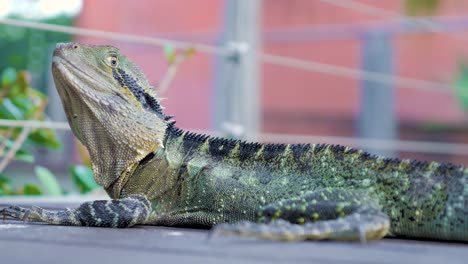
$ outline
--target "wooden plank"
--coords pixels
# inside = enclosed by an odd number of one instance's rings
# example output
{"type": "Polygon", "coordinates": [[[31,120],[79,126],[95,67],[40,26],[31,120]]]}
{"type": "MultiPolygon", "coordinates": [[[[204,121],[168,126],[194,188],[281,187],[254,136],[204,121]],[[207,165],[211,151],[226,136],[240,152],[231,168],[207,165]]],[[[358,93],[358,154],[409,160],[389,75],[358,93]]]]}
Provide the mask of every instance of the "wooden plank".
{"type": "MultiPolygon", "coordinates": [[[[313,261],[320,263],[426,263],[465,263],[468,258],[468,248],[466,244],[390,239],[386,239],[366,244],[322,241],[288,242],[288,243],[236,237],[221,237],[209,238],[209,231],[203,230],[148,226],[141,226],[125,229],[120,229],[56,226],[10,220],[0,220],[0,251],[3,263],[26,262],[44,263],[53,262],[81,263],[87,259],[96,262],[113,260],[114,263],[168,261],[174,261],[188,263],[235,263],[287,263],[309,263],[313,261]]],[[[58,208],[52,204],[47,205],[43,207],[58,208]]]]}

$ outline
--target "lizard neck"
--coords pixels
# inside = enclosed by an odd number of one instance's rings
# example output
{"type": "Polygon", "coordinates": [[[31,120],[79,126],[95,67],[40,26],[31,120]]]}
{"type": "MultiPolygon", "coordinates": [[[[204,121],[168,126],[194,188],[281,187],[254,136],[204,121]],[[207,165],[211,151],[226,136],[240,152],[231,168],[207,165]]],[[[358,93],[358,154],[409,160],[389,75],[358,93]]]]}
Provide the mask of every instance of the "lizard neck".
{"type": "Polygon", "coordinates": [[[120,111],[105,111],[92,104],[85,102],[86,104],[79,107],[76,113],[76,118],[69,118],[69,122],[73,128],[78,128],[75,132],[76,137],[85,145],[90,155],[91,162],[96,182],[107,189],[112,185],[115,189],[115,183],[124,176],[132,172],[135,166],[149,154],[154,152],[163,147],[162,142],[164,138],[164,132],[167,124],[155,115],[138,112],[128,112],[123,119],[120,111]]]}

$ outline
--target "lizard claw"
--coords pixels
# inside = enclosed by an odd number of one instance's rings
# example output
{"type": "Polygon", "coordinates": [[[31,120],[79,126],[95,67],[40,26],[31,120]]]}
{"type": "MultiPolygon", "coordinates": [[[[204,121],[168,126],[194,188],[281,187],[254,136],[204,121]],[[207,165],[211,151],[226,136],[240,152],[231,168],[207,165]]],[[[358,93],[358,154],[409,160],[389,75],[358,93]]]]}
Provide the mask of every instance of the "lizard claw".
{"type": "Polygon", "coordinates": [[[9,206],[9,207],[1,209],[0,211],[0,215],[2,215],[4,220],[6,217],[10,217],[14,219],[17,219],[22,220],[26,222],[29,217],[30,211],[29,209],[24,208],[16,206],[9,206]]]}
{"type": "Polygon", "coordinates": [[[30,211],[26,211],[24,214],[22,219],[23,223],[26,223],[28,220],[30,213],[30,211]]]}

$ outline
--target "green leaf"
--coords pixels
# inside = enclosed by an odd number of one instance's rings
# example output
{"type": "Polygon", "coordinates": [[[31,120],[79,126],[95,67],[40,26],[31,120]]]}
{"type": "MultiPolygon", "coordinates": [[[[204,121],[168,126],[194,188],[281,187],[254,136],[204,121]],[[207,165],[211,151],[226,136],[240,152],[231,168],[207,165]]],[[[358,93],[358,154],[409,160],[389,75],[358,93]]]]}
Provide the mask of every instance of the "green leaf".
{"type": "Polygon", "coordinates": [[[16,82],[21,93],[26,93],[26,92],[29,88],[29,82],[27,77],[27,73],[25,71],[21,71],[17,73],[17,80],[16,82]]]}
{"type": "Polygon", "coordinates": [[[436,14],[436,13],[439,9],[441,1],[439,0],[406,0],[405,3],[405,13],[411,16],[431,16],[436,14]]]}
{"type": "Polygon", "coordinates": [[[83,165],[73,165],[75,166],[70,166],[69,170],[72,176],[72,178],[75,183],[78,187],[81,193],[86,193],[97,189],[101,187],[95,182],[91,169],[83,165]]]}
{"type": "Polygon", "coordinates": [[[40,166],[36,166],[35,169],[35,173],[36,175],[39,179],[47,194],[54,196],[58,196],[62,195],[62,190],[54,174],[47,169],[47,168],[40,166]]]}
{"type": "Polygon", "coordinates": [[[192,56],[196,53],[196,49],[193,47],[189,47],[191,48],[186,49],[184,52],[185,57],[187,58],[192,56]]]}
{"type": "Polygon", "coordinates": [[[30,134],[28,138],[31,142],[40,146],[47,147],[53,149],[59,149],[61,148],[61,144],[56,135],[53,129],[39,129],[30,134]]]}
{"type": "MultiPolygon", "coordinates": [[[[19,160],[30,163],[34,161],[34,156],[23,146],[21,146],[19,150],[16,152],[15,156],[15,160],[19,160]]],[[[4,140],[8,140],[7,141],[5,145],[6,146],[5,151],[6,153],[11,148],[14,143],[12,140],[8,139],[0,138],[0,143],[3,144],[4,140]]]]}
{"type": "Polygon", "coordinates": [[[34,162],[34,156],[31,154],[22,152],[21,154],[19,151],[15,154],[15,160],[17,160],[25,162],[30,163],[34,162]]]}
{"type": "Polygon", "coordinates": [[[11,182],[11,181],[6,175],[2,174],[0,174],[0,185],[5,184],[10,184],[11,182]]]}
{"type": "Polygon", "coordinates": [[[34,184],[32,184],[28,183],[30,184],[25,184],[23,187],[23,194],[26,195],[41,195],[42,193],[38,186],[34,184]]]}
{"type": "Polygon", "coordinates": [[[11,119],[22,120],[24,119],[24,115],[20,108],[19,108],[14,104],[10,98],[4,98],[0,106],[0,117],[1,117],[5,119],[11,119]]]}
{"type": "Polygon", "coordinates": [[[42,105],[40,104],[44,104],[42,103],[47,100],[47,98],[45,94],[41,93],[41,92],[34,89],[28,89],[27,92],[28,90],[27,96],[32,100],[34,105],[38,107],[42,105]]]}
{"type": "Polygon", "coordinates": [[[176,58],[176,51],[172,45],[165,45],[163,51],[166,58],[169,63],[170,64],[174,63],[176,58]]]}
{"type": "Polygon", "coordinates": [[[12,94],[11,97],[12,102],[15,106],[23,111],[24,115],[31,116],[31,115],[36,108],[33,104],[30,97],[26,95],[22,95],[12,94]]]}
{"type": "Polygon", "coordinates": [[[0,195],[7,195],[11,193],[12,188],[11,184],[11,180],[9,178],[2,174],[0,174],[0,195]]]}
{"type": "Polygon", "coordinates": [[[1,85],[4,86],[8,86],[12,85],[15,81],[17,76],[16,70],[10,66],[3,71],[1,78],[1,85]]]}

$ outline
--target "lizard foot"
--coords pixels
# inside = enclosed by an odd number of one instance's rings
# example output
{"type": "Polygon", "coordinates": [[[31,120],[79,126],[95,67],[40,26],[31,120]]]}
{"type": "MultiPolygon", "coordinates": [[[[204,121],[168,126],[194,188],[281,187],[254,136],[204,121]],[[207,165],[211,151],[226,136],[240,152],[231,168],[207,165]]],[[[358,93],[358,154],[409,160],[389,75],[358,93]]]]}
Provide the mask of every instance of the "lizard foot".
{"type": "Polygon", "coordinates": [[[215,237],[225,235],[232,235],[250,237],[255,237],[270,240],[292,241],[311,240],[323,240],[327,239],[334,240],[356,240],[364,243],[368,240],[374,240],[382,238],[388,232],[389,226],[388,218],[384,217],[370,217],[368,218],[360,216],[352,220],[362,219],[363,223],[355,222],[349,222],[350,219],[340,219],[307,223],[301,225],[292,223],[282,219],[276,220],[269,223],[257,223],[248,221],[244,221],[234,224],[224,224],[216,225],[212,231],[211,237],[215,237]]]}
{"type": "Polygon", "coordinates": [[[267,224],[263,223],[258,223],[247,221],[242,221],[235,224],[221,224],[217,225],[212,229],[211,233],[211,237],[216,237],[226,235],[231,235],[249,237],[256,237],[269,240],[274,240],[293,241],[304,240],[303,236],[304,234],[303,230],[300,225],[290,223],[284,220],[280,219],[267,224]]]}
{"type": "Polygon", "coordinates": [[[30,213],[30,209],[25,208],[17,206],[10,206],[0,210],[0,216],[2,216],[4,220],[7,217],[20,220],[27,221],[28,218],[30,213]]]}
{"type": "Polygon", "coordinates": [[[53,224],[59,224],[72,225],[78,223],[77,217],[73,215],[72,210],[68,209],[61,211],[55,211],[45,210],[42,208],[35,206],[29,209],[27,208],[16,206],[10,206],[1,210],[0,211],[0,216],[21,220],[25,222],[29,221],[32,222],[45,222],[53,224]]]}

